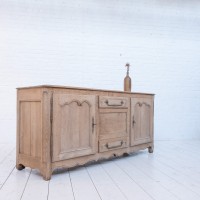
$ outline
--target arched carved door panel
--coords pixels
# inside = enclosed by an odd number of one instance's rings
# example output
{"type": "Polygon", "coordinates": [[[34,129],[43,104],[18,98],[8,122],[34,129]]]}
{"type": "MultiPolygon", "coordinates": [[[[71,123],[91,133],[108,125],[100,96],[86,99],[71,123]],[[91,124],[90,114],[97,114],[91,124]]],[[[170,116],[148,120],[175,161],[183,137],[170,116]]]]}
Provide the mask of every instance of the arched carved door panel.
{"type": "Polygon", "coordinates": [[[131,146],[133,146],[139,144],[151,142],[153,139],[153,103],[152,99],[142,98],[132,98],[131,101],[131,115],[132,119],[131,132],[131,146]]]}
{"type": "Polygon", "coordinates": [[[95,96],[91,95],[79,95],[56,93],[53,97],[53,121],[52,125],[53,139],[53,155],[52,159],[55,161],[63,160],[75,157],[83,156],[95,153],[96,129],[95,124],[96,120],[95,113],[95,96]]]}

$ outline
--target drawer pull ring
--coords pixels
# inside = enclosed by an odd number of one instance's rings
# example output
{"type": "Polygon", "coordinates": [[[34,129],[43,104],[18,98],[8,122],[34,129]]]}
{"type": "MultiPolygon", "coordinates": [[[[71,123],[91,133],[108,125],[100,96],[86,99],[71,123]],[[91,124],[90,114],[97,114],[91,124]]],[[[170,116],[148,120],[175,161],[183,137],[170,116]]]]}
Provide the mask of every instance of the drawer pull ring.
{"type": "Polygon", "coordinates": [[[107,148],[108,149],[117,148],[122,146],[123,145],[123,141],[121,141],[120,144],[114,145],[112,145],[108,143],[105,145],[107,148]]]}
{"type": "Polygon", "coordinates": [[[122,101],[118,104],[119,103],[111,103],[107,100],[104,102],[109,106],[121,106],[125,103],[122,101]]]}

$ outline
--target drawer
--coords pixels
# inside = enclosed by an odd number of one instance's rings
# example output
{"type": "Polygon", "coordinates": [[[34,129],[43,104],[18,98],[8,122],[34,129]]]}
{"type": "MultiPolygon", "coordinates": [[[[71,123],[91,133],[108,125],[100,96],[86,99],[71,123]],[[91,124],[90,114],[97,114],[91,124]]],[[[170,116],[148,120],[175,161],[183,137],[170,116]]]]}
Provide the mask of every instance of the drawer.
{"type": "Polygon", "coordinates": [[[128,108],[129,102],[129,98],[123,97],[114,97],[104,96],[100,96],[99,99],[99,107],[102,108],[128,108]]]}
{"type": "Polygon", "coordinates": [[[118,149],[127,147],[127,138],[117,138],[113,139],[105,140],[100,140],[99,143],[99,152],[104,152],[106,151],[118,149]]]}

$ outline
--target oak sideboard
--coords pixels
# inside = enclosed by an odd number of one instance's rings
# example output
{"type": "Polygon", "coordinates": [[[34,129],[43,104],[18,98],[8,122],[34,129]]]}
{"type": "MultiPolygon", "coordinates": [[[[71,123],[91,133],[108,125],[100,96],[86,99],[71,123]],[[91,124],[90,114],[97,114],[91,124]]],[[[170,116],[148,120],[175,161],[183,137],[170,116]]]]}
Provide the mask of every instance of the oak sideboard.
{"type": "Polygon", "coordinates": [[[42,86],[25,87],[17,89],[17,146],[16,169],[21,170],[27,167],[39,169],[44,179],[49,180],[54,169],[64,167],[68,168],[90,162],[131,153],[143,149],[148,148],[149,153],[153,153],[154,94],[136,93],[117,91],[93,89],[58,86],[44,85],[42,86]]]}

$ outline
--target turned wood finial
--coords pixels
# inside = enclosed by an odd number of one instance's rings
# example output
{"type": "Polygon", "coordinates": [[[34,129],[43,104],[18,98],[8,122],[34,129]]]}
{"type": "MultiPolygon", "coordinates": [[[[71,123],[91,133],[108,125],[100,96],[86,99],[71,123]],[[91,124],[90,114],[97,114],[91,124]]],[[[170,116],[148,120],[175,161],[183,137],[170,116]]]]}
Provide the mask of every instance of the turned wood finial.
{"type": "Polygon", "coordinates": [[[129,71],[130,65],[129,63],[126,63],[125,67],[127,67],[127,77],[129,75],[129,71]]]}

